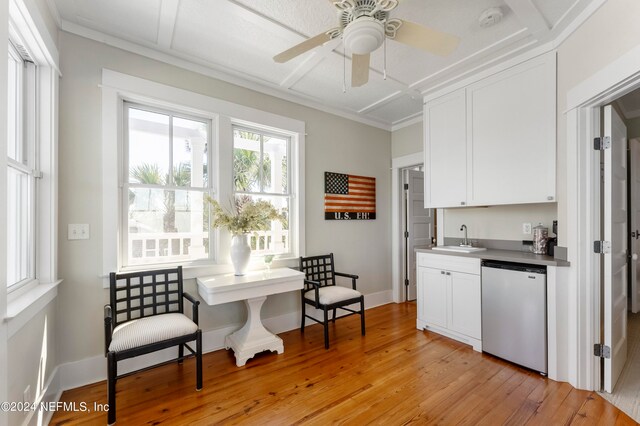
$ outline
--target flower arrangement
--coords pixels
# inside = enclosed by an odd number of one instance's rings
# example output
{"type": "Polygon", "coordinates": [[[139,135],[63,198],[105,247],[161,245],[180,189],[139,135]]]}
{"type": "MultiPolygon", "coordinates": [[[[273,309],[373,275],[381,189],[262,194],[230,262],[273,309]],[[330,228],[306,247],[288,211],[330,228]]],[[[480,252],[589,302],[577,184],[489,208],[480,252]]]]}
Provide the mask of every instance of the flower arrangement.
{"type": "Polygon", "coordinates": [[[234,211],[225,210],[220,203],[209,196],[206,196],[206,200],[211,206],[211,213],[212,217],[211,226],[214,228],[226,228],[234,235],[239,235],[252,232],[270,229],[272,220],[279,220],[285,227],[287,224],[287,219],[285,214],[277,210],[269,201],[261,200],[254,200],[247,196],[236,198],[235,203],[232,202],[234,211]]]}

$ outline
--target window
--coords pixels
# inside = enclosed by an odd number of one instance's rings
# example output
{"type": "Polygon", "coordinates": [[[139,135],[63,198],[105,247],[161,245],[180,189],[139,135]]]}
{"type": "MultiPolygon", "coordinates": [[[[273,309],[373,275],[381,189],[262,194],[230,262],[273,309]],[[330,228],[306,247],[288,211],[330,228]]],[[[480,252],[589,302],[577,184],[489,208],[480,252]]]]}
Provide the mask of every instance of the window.
{"type": "Polygon", "coordinates": [[[205,203],[205,195],[211,191],[211,179],[209,175],[211,120],[126,102],[124,106],[125,120],[125,165],[126,175],[123,180],[123,202],[126,228],[123,233],[123,266],[193,261],[210,258],[210,236],[208,214],[208,207],[205,203]]]}
{"type": "Polygon", "coordinates": [[[35,224],[36,201],[35,195],[36,187],[36,173],[35,108],[35,64],[24,59],[26,53],[22,53],[9,41],[8,70],[8,86],[7,183],[7,235],[8,239],[7,256],[7,285],[12,290],[19,287],[35,278],[35,224]]]}
{"type": "MultiPolygon", "coordinates": [[[[234,126],[233,131],[233,175],[234,197],[236,203],[241,205],[247,199],[258,199],[270,201],[277,209],[286,213],[290,212],[291,200],[290,186],[290,137],[261,131],[256,129],[234,126]]],[[[272,221],[270,230],[254,232],[250,237],[250,244],[253,255],[280,254],[291,253],[288,223],[283,224],[279,221],[272,221]]]]}
{"type": "Polygon", "coordinates": [[[151,268],[155,264],[183,264],[186,278],[231,272],[230,256],[231,234],[224,229],[209,230],[209,205],[202,202],[206,193],[226,206],[235,199],[267,199],[286,213],[286,224],[274,223],[269,230],[252,237],[253,250],[250,269],[265,268],[263,254],[276,253],[275,266],[295,266],[299,256],[304,255],[305,239],[304,192],[305,126],[304,122],[103,68],[102,73],[102,195],[103,287],[109,288],[108,276],[111,271],[130,271],[151,268]],[[187,179],[180,179],[185,168],[189,170],[187,179]],[[234,163],[234,158],[249,160],[234,163]]]}

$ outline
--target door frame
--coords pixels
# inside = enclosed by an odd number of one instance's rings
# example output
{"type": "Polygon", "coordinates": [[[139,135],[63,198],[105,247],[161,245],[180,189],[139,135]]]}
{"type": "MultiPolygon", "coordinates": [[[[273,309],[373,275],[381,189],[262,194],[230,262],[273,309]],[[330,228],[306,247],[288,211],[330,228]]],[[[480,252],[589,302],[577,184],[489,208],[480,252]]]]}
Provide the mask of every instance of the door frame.
{"type": "Polygon", "coordinates": [[[568,259],[571,264],[568,286],[569,302],[568,310],[569,314],[568,333],[571,340],[569,344],[569,382],[579,389],[600,390],[601,364],[593,354],[593,345],[600,342],[601,313],[600,277],[601,271],[599,255],[593,254],[593,241],[600,239],[600,167],[599,156],[593,148],[593,138],[600,135],[600,107],[640,87],[640,46],[637,46],[567,92],[566,127],[567,144],[566,149],[567,188],[566,199],[566,244],[568,248],[568,259]]]}
{"type": "Polygon", "coordinates": [[[403,212],[402,207],[404,190],[402,173],[403,169],[414,166],[419,166],[424,164],[424,159],[423,152],[415,153],[392,159],[392,230],[391,234],[392,246],[392,295],[394,303],[400,303],[404,302],[403,263],[403,255],[404,233],[402,215],[403,212]]]}

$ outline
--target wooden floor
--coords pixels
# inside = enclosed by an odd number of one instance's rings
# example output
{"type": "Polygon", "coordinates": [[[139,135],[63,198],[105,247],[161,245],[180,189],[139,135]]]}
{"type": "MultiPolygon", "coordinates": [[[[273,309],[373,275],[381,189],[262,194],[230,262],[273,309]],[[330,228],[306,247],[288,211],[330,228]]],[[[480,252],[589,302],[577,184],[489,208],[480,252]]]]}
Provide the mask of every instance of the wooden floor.
{"type": "MultiPolygon", "coordinates": [[[[354,316],[337,321],[330,329],[331,349],[323,349],[322,326],[308,326],[304,334],[297,330],[281,334],[285,345],[285,354],[264,353],[249,361],[246,366],[238,368],[230,351],[221,350],[204,355],[204,390],[195,392],[194,361],[189,359],[181,366],[171,364],[120,380],[117,385],[118,425],[237,424],[274,425],[297,424],[323,425],[334,423],[357,425],[372,423],[390,425],[409,424],[458,424],[477,425],[522,424],[543,425],[588,424],[619,425],[636,424],[633,420],[593,392],[576,390],[566,383],[558,383],[493,357],[475,352],[470,347],[432,333],[415,330],[416,310],[415,303],[387,305],[367,311],[367,337],[360,337],[359,318],[354,316]]],[[[106,404],[106,382],[64,392],[61,401],[85,402],[90,409],[95,402],[106,404]]],[[[106,424],[106,412],[79,413],[58,411],[50,424],[106,424]]]]}

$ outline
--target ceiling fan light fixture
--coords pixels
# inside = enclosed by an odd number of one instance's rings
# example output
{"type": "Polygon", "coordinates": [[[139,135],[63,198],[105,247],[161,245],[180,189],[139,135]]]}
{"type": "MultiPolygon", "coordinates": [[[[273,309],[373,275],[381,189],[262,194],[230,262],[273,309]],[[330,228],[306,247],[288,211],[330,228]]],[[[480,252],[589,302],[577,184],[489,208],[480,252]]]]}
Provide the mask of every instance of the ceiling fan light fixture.
{"type": "Polygon", "coordinates": [[[384,25],[377,19],[369,17],[361,17],[352,22],[344,29],[343,40],[346,47],[354,54],[362,55],[370,53],[377,49],[383,44],[385,37],[384,25]]]}

